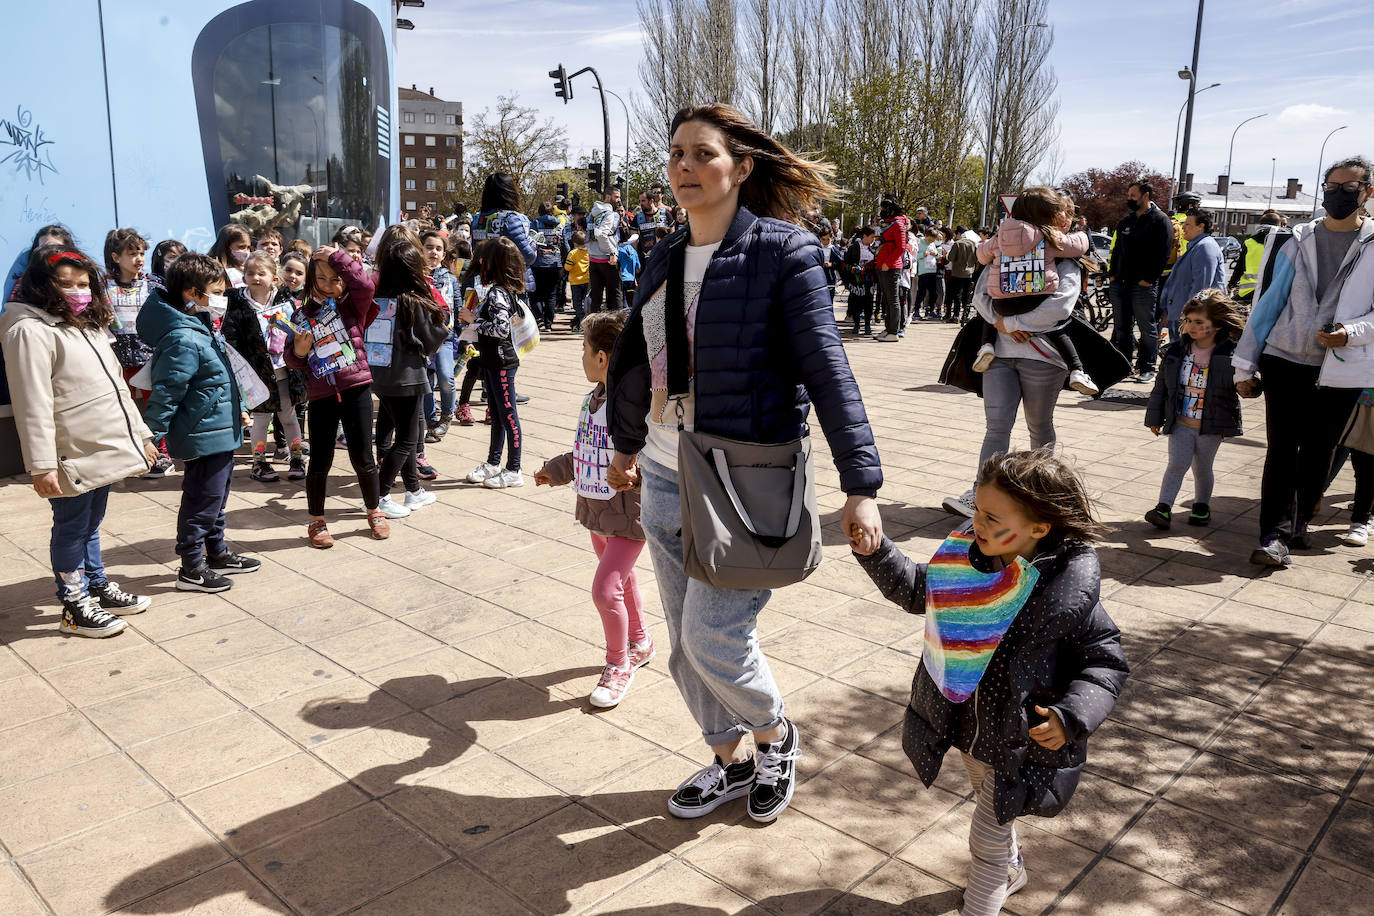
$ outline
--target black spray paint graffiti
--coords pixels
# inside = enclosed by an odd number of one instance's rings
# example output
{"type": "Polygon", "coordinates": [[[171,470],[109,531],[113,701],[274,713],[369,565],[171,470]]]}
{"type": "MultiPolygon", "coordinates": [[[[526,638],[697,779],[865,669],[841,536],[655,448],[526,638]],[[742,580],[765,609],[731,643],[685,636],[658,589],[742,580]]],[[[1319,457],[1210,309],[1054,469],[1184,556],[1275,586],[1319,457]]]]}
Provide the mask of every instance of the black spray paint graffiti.
{"type": "Polygon", "coordinates": [[[53,141],[45,138],[41,126],[33,124],[33,113],[21,105],[17,108],[15,120],[0,120],[0,153],[6,145],[15,149],[0,160],[0,164],[13,163],[16,174],[22,172],[31,181],[35,175],[42,184],[45,171],[58,174],[50,154],[53,141]]]}

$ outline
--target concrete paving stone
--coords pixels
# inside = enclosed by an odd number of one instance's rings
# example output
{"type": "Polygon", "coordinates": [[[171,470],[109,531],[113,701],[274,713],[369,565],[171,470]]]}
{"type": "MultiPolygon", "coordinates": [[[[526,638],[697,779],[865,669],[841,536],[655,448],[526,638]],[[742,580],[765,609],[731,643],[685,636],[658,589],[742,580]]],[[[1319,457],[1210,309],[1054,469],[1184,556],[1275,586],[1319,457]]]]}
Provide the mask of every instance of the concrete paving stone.
{"type": "Polygon", "coordinates": [[[176,798],[292,754],[296,749],[294,745],[255,715],[241,711],[194,727],[128,748],[129,755],[176,798]]]}
{"type": "Polygon", "coordinates": [[[661,755],[662,750],[643,738],[608,723],[596,715],[586,714],[572,718],[553,729],[505,745],[499,752],[501,756],[568,795],[586,795],[613,779],[627,760],[648,760],[661,755]]]}
{"type": "Polygon", "coordinates": [[[1111,714],[1113,719],[1162,736],[1196,746],[1201,746],[1216,729],[1223,724],[1232,711],[1229,707],[1181,691],[1152,684],[1140,678],[1134,677],[1128,680],[1111,714]]]}
{"type": "Polygon", "coordinates": [[[828,674],[874,652],[878,647],[876,641],[845,634],[808,621],[798,621],[763,644],[764,653],[771,659],[775,657],[821,674],[828,674]]]}
{"type": "Polygon", "coordinates": [[[148,645],[149,641],[135,630],[128,629],[110,638],[94,639],[63,635],[57,630],[61,619],[60,610],[45,616],[20,634],[14,635],[0,630],[0,638],[28,665],[41,674],[66,666],[123,652],[138,646],[148,645]]]}
{"type": "Polygon", "coordinates": [[[1118,721],[1108,719],[1089,739],[1087,769],[1120,783],[1150,793],[1157,791],[1187,764],[1197,751],[1194,747],[1135,728],[1118,721]]]}
{"type": "MultiPolygon", "coordinates": [[[[665,677],[655,682],[643,682],[637,677],[626,699],[613,709],[597,710],[588,706],[586,711],[606,722],[668,750],[692,752],[703,744],[700,728],[689,713],[679,691],[670,678],[665,677]]],[[[595,681],[590,678],[585,682],[594,687],[595,681]]]]}
{"type": "Polygon", "coordinates": [[[1296,588],[1293,584],[1278,577],[1255,579],[1234,596],[1236,600],[1245,604],[1276,611],[1324,620],[1342,606],[1344,596],[1337,596],[1296,588]]]}
{"type": "MultiPolygon", "coordinates": [[[[823,675],[811,670],[790,663],[775,657],[769,657],[768,662],[770,670],[783,697],[787,698],[807,686],[821,679],[823,675]]],[[[765,651],[769,656],[773,655],[765,646],[765,651]]]]}
{"type": "Polygon", "coordinates": [[[24,675],[0,683],[0,709],[5,709],[5,726],[13,727],[66,712],[72,707],[41,678],[33,675],[24,675]]]}
{"type": "Polygon", "coordinates": [[[1351,598],[1331,619],[1331,623],[1341,626],[1354,628],[1369,632],[1374,631],[1374,607],[1355,598],[1351,598]]]}
{"type": "Polygon", "coordinates": [[[936,788],[926,789],[913,780],[901,778],[887,767],[858,755],[851,755],[833,765],[798,789],[791,806],[817,820],[888,853],[895,852],[961,802],[960,796],[936,788]]]}
{"type": "Polygon", "coordinates": [[[323,916],[355,908],[451,859],[441,848],[375,802],[347,812],[243,856],[243,861],[254,874],[298,912],[310,916],[323,916]]]}
{"type": "Polygon", "coordinates": [[[1277,916],[1320,916],[1351,911],[1350,907],[1357,901],[1365,902],[1374,897],[1374,877],[1347,869],[1319,857],[1307,862],[1299,879],[1285,902],[1277,911],[1277,916]]]}
{"type": "Polygon", "coordinates": [[[654,870],[659,855],[656,849],[632,834],[581,806],[570,805],[470,855],[467,860],[491,881],[517,896],[526,906],[541,914],[580,912],[654,870]],[[529,862],[540,862],[543,866],[533,873],[528,867],[529,862]]]}
{"type": "Polygon", "coordinates": [[[605,657],[592,654],[588,660],[588,644],[534,620],[527,620],[506,629],[465,640],[457,646],[463,651],[510,674],[517,675],[547,671],[550,666],[564,661],[585,660],[600,667],[605,657]]]}
{"type": "Polygon", "coordinates": [[[249,618],[225,626],[168,640],[161,645],[169,654],[197,671],[210,671],[239,661],[259,657],[292,646],[294,641],[260,620],[249,618]]]}
{"type": "Polygon", "coordinates": [[[478,744],[485,748],[494,750],[519,739],[550,728],[580,714],[583,703],[551,696],[547,686],[513,678],[509,678],[426,709],[426,715],[456,731],[473,734],[478,744]]]}
{"type": "Polygon", "coordinates": [[[1098,862],[1083,880],[1052,911],[1067,916],[1096,916],[1108,912],[1115,916],[1163,916],[1167,914],[1186,914],[1200,916],[1234,916],[1239,911],[1210,901],[1204,897],[1134,867],[1108,859],[1098,862]]]}
{"type": "Polygon", "coordinates": [[[1271,674],[1294,654],[1294,647],[1289,643],[1269,639],[1249,633],[1242,629],[1231,629],[1204,621],[1192,626],[1170,644],[1169,649],[1186,652],[1217,662],[1249,670],[1266,676],[1271,674]]]}
{"type": "Polygon", "coordinates": [[[962,899],[962,889],[899,861],[890,861],[859,885],[841,896],[825,909],[825,913],[840,916],[895,916],[900,913],[915,916],[958,916],[962,899]]]}
{"type": "Polygon", "coordinates": [[[260,916],[291,913],[290,909],[237,862],[229,862],[118,911],[123,914],[191,914],[198,916],[260,916]]]}
{"type": "MultiPolygon", "coordinates": [[[[1344,792],[1368,754],[1365,748],[1258,715],[1244,714],[1224,728],[1208,748],[1209,753],[1222,756],[1332,792],[1344,792]]],[[[1250,708],[1262,712],[1264,707],[1256,705],[1250,708]]]]}
{"type": "Polygon", "coordinates": [[[880,598],[875,600],[853,599],[812,618],[813,622],[836,631],[870,641],[888,644],[924,631],[924,616],[908,613],[885,599],[880,598]]]}
{"type": "Polygon", "coordinates": [[[293,641],[311,644],[367,626],[387,622],[387,616],[350,599],[333,596],[258,615],[260,622],[286,637],[283,647],[293,641]]]}
{"type": "Polygon", "coordinates": [[[0,788],[20,782],[45,776],[115,751],[115,746],[79,713],[69,712],[0,731],[0,788]]]}
{"type": "Polygon", "coordinates": [[[1367,666],[1343,656],[1335,655],[1318,647],[1309,646],[1298,651],[1278,675],[1280,681],[1294,681],[1307,686],[1351,696],[1367,696],[1370,671],[1367,666]]]}
{"type": "Polygon", "coordinates": [[[631,885],[613,894],[586,912],[592,914],[655,913],[664,916],[718,916],[747,912],[754,908],[751,902],[704,874],[679,861],[671,862],[631,885]]]}
{"type": "Polygon", "coordinates": [[[1374,806],[1348,799],[1342,805],[1316,851],[1318,857],[1334,861],[1368,875],[1374,875],[1374,806]]]}
{"type": "Polygon", "coordinates": [[[227,694],[247,706],[254,707],[305,691],[326,682],[341,680],[348,677],[348,672],[306,647],[296,646],[270,654],[248,659],[210,672],[206,675],[209,680],[227,694]]]}
{"type": "Polygon", "coordinates": [[[569,607],[582,607],[592,613],[596,613],[589,591],[543,577],[533,577],[520,582],[482,593],[484,599],[498,606],[529,618],[538,618],[550,612],[569,607]]]}
{"type": "Polygon", "coordinates": [[[130,625],[136,632],[153,642],[164,643],[189,634],[197,633],[246,620],[250,617],[242,610],[222,601],[208,602],[186,600],[173,603],[158,601],[147,612],[127,619],[130,625]]]}
{"type": "Polygon", "coordinates": [[[181,803],[233,851],[240,854],[366,803],[369,797],[310,755],[298,753],[250,771],[185,796],[181,803]]]}
{"type": "Polygon", "coordinates": [[[1236,707],[1248,700],[1259,688],[1265,679],[1264,675],[1249,669],[1223,664],[1211,659],[1166,647],[1154,655],[1144,664],[1133,670],[1132,675],[1136,682],[1145,682],[1203,698],[1215,703],[1236,707]]]}
{"type": "Polygon", "coordinates": [[[1369,747],[1374,745],[1374,707],[1356,697],[1337,694],[1299,684],[1275,680],[1257,693],[1255,702],[1268,718],[1369,747]]]}
{"type": "Polygon", "coordinates": [[[816,682],[787,697],[787,715],[800,727],[804,751],[807,734],[812,734],[851,750],[863,745],[901,720],[904,714],[903,707],[839,682],[825,679],[816,682]]]}
{"type": "Polygon", "coordinates": [[[1336,794],[1216,755],[1204,754],[1193,762],[1164,795],[1165,799],[1283,844],[1306,850],[1340,799],[1336,794]]]}
{"type": "Polygon", "coordinates": [[[230,714],[242,708],[238,704],[198,677],[187,677],[99,703],[86,709],[85,714],[102,730],[121,746],[130,746],[204,723],[230,714]]]}
{"type": "Polygon", "coordinates": [[[1362,665],[1374,667],[1374,633],[1366,629],[1341,625],[1331,622],[1322,627],[1311,640],[1310,646],[1315,650],[1355,662],[1362,665]]]}
{"type": "Polygon", "coordinates": [[[420,631],[450,645],[455,645],[467,639],[498,630],[523,621],[524,617],[474,597],[463,595],[461,597],[436,606],[403,615],[399,619],[420,631]]]}
{"type": "Polygon", "coordinates": [[[387,620],[314,642],[312,647],[343,667],[354,672],[364,672],[392,664],[443,647],[442,643],[398,621],[387,620]]]}
{"type": "Polygon", "coordinates": [[[49,775],[14,784],[0,791],[0,840],[13,855],[23,855],[136,811],[157,805],[166,800],[166,795],[137,767],[121,756],[111,755],[87,761],[49,775]]]}
{"type": "Polygon", "coordinates": [[[255,707],[252,711],[303,747],[309,748],[369,728],[410,712],[406,706],[361,678],[352,677],[331,680],[296,694],[255,707]]]}
{"type": "MultiPolygon", "coordinates": [[[[420,713],[411,713],[312,748],[314,754],[375,797],[385,796],[401,786],[415,783],[425,774],[451,765],[467,756],[475,756],[481,752],[474,744],[471,732],[452,731],[420,713]]],[[[340,715],[347,721],[352,713],[325,707],[320,715],[340,715]]]]}
{"type": "Polygon", "coordinates": [[[1224,602],[1205,618],[1205,627],[1224,634],[1230,631],[1254,636],[1267,640],[1298,646],[1302,645],[1321,625],[1319,620],[1296,613],[1287,613],[1244,603],[1235,599],[1224,602]]]}
{"type": "Polygon", "coordinates": [[[415,710],[423,710],[501,681],[507,677],[503,672],[456,649],[443,646],[367,671],[366,679],[415,710]]]}
{"type": "Polygon", "coordinates": [[[190,673],[188,668],[158,647],[144,644],[134,646],[124,651],[65,666],[46,675],[48,682],[76,706],[85,707],[148,687],[183,678],[190,673]]]}
{"type": "Polygon", "coordinates": [[[429,916],[440,913],[456,916],[528,916],[532,911],[508,894],[461,862],[452,862],[423,875],[380,897],[355,912],[359,916],[429,916]]]}
{"type": "Polygon", "coordinates": [[[228,859],[226,852],[180,806],[169,802],[134,813],[17,860],[54,912],[62,914],[98,913],[116,909],[214,868],[228,859]],[[76,873],[82,877],[78,882],[71,879],[76,873]]]}
{"type": "Polygon", "coordinates": [[[18,868],[8,862],[0,863],[0,911],[12,916],[46,916],[48,910],[42,904],[32,888],[22,875],[18,868]]]}
{"type": "Polygon", "coordinates": [[[1092,773],[1086,773],[1082,777],[1070,802],[1060,814],[1052,818],[1037,818],[1034,823],[1037,828],[1095,852],[1104,849],[1134,815],[1143,809],[1150,796],[1138,790],[1124,786],[1092,773]]]}
{"type": "Polygon", "coordinates": [[[21,676],[30,673],[30,669],[26,666],[12,650],[0,645],[0,682],[21,676]]]}
{"type": "Polygon", "coordinates": [[[1139,820],[1109,854],[1114,859],[1128,863],[1169,882],[1244,912],[1264,912],[1273,904],[1303,856],[1299,850],[1274,843],[1245,828],[1232,826],[1165,801],[1160,801],[1139,820]]]}

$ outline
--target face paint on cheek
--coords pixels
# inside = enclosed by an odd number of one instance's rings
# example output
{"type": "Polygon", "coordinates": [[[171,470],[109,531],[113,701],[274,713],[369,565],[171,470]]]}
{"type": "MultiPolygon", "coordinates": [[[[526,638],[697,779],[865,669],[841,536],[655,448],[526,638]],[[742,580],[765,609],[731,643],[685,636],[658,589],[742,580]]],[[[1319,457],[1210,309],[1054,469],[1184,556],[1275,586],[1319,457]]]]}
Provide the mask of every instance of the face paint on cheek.
{"type": "Polygon", "coordinates": [[[1008,546],[1016,539],[1016,535],[1012,533],[1010,528],[1005,528],[1000,531],[993,534],[993,537],[998,540],[999,546],[1008,546]]]}

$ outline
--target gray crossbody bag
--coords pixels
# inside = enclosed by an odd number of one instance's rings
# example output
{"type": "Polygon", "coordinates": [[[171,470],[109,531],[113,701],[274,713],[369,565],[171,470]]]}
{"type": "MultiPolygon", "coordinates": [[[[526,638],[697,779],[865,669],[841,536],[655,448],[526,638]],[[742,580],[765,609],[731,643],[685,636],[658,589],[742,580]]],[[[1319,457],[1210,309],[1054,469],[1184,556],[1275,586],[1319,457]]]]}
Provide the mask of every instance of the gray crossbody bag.
{"type": "Polygon", "coordinates": [[[690,392],[684,293],[685,252],[680,244],[671,253],[666,291],[665,316],[669,400],[676,399],[678,420],[678,464],[684,568],[688,576],[721,589],[773,589],[804,580],[820,565],[822,554],[821,532],[815,490],[813,458],[809,434],[782,444],[759,444],[684,429],[682,401],[690,392]]]}

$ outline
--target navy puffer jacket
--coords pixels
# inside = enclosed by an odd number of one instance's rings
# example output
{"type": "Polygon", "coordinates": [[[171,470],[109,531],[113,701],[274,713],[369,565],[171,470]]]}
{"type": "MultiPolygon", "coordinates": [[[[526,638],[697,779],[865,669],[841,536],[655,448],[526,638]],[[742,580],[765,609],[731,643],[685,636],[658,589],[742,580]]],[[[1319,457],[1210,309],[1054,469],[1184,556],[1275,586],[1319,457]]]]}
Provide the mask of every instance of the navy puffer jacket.
{"type": "MultiPolygon", "coordinates": [[[[758,217],[741,207],[706,270],[696,309],[694,361],[695,430],[736,439],[771,444],[789,441],[802,436],[813,400],[845,493],[873,496],[882,483],[882,473],[872,431],[836,325],[818,240],[809,232],[785,221],[758,217]]],[[[676,232],[655,247],[640,275],[639,288],[650,294],[638,296],[608,368],[608,420],[616,450],[635,455],[644,447],[651,399],[651,376],[642,318],[643,304],[666,280],[671,251],[688,242],[688,232],[676,232]]]]}

